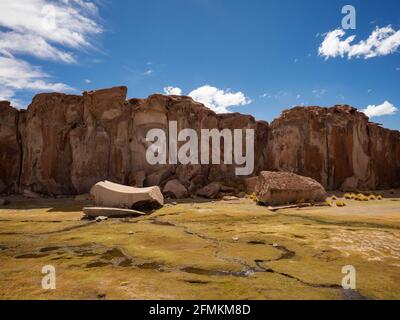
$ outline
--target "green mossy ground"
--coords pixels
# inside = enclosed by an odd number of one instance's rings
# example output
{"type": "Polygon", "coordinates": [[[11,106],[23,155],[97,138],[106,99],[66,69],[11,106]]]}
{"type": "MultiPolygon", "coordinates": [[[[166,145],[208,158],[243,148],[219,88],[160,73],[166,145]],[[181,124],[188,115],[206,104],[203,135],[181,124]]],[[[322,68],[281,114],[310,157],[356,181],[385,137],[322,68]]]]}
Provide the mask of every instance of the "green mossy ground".
{"type": "Polygon", "coordinates": [[[83,203],[68,199],[43,199],[31,200],[20,197],[9,197],[10,205],[0,207],[0,299],[257,299],[400,299],[400,202],[395,197],[365,202],[343,199],[341,195],[335,195],[347,206],[317,207],[271,211],[248,200],[184,203],[168,205],[149,216],[125,219],[112,219],[98,223],[81,220],[83,203]],[[342,269],[346,265],[353,265],[357,271],[357,291],[349,292],[341,289],[342,269]],[[41,287],[43,265],[54,265],[57,273],[57,289],[45,291],[41,287]]]}

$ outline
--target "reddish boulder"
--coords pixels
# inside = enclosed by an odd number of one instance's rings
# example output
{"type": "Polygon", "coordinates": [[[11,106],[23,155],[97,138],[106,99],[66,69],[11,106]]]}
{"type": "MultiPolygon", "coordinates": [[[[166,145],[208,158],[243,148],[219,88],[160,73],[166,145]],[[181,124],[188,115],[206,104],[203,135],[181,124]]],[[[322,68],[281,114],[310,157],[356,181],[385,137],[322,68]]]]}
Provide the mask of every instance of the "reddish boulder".
{"type": "Polygon", "coordinates": [[[215,199],[218,195],[221,190],[222,185],[218,182],[213,182],[209,184],[201,189],[197,191],[197,195],[206,198],[211,199],[215,199]]]}
{"type": "Polygon", "coordinates": [[[186,188],[181,184],[179,180],[175,179],[167,182],[162,192],[166,195],[176,199],[182,199],[187,197],[188,196],[188,192],[186,188]]]}
{"type": "Polygon", "coordinates": [[[314,202],[320,202],[325,201],[327,196],[325,190],[321,184],[311,178],[297,175],[292,173],[284,172],[273,172],[263,171],[258,178],[257,184],[255,190],[257,198],[260,203],[271,205],[279,205],[295,203],[314,202]]]}

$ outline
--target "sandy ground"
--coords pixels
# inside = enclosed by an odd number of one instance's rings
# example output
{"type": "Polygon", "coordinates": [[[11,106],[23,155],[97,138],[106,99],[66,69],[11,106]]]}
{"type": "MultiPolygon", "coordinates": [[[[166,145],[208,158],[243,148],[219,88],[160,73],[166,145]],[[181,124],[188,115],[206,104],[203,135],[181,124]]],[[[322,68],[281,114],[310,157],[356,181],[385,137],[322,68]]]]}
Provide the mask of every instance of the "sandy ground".
{"type": "Polygon", "coordinates": [[[68,199],[28,199],[21,197],[9,197],[10,204],[0,207],[0,299],[400,299],[400,195],[398,190],[384,193],[385,199],[365,202],[345,200],[346,207],[317,207],[271,211],[247,199],[224,201],[169,204],[151,215],[138,218],[112,219],[100,222],[81,220],[83,203],[68,199]],[[356,290],[345,290],[341,287],[342,267],[350,264],[356,268],[356,290]],[[42,268],[47,265],[55,266],[56,273],[56,290],[42,290],[42,268]]]}

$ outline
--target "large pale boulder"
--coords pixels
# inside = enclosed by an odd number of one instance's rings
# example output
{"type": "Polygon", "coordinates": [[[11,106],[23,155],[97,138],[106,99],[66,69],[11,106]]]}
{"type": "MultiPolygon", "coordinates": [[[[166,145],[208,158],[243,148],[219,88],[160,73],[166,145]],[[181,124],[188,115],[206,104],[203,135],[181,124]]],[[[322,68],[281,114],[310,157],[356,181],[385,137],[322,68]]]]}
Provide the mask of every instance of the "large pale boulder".
{"type": "Polygon", "coordinates": [[[118,184],[107,181],[102,181],[93,186],[90,192],[94,198],[95,206],[133,209],[142,210],[155,209],[164,205],[164,198],[159,187],[137,188],[118,184]]]}
{"type": "Polygon", "coordinates": [[[326,192],[321,184],[311,178],[297,175],[292,173],[284,172],[276,172],[262,171],[259,176],[255,190],[259,202],[270,205],[279,205],[300,202],[321,202],[326,200],[326,192]]]}
{"type": "Polygon", "coordinates": [[[163,190],[164,194],[172,197],[178,199],[182,199],[187,197],[188,196],[188,192],[185,186],[183,186],[179,180],[175,179],[174,180],[168,181],[163,190]]]}

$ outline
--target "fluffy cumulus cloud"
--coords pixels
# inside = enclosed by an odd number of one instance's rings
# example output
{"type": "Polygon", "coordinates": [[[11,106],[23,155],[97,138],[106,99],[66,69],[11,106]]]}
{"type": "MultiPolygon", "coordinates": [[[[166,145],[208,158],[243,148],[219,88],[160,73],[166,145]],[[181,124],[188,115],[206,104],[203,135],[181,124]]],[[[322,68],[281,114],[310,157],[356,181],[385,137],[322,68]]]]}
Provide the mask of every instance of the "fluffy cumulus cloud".
{"type": "Polygon", "coordinates": [[[325,37],[319,48],[319,55],[326,58],[345,57],[349,59],[354,58],[362,58],[367,59],[391,54],[397,51],[400,46],[400,30],[395,30],[389,25],[382,28],[376,28],[366,40],[362,40],[358,43],[354,43],[356,36],[352,35],[345,38],[346,34],[344,30],[338,29],[328,32],[325,37]]]}
{"type": "Polygon", "coordinates": [[[366,114],[369,117],[375,117],[387,115],[391,115],[395,114],[398,110],[393,104],[387,101],[386,101],[380,105],[370,105],[365,109],[361,111],[366,114]]]}
{"type": "Polygon", "coordinates": [[[77,51],[94,47],[90,40],[93,36],[103,31],[96,21],[98,17],[98,8],[94,2],[82,0],[26,0],[10,1],[0,0],[0,25],[3,29],[0,33],[0,99],[12,99],[18,90],[31,90],[62,91],[72,89],[67,84],[49,82],[50,76],[39,68],[31,64],[21,56],[31,56],[37,58],[70,64],[77,62],[74,55],[77,51]]]}
{"type": "Polygon", "coordinates": [[[230,92],[229,90],[225,90],[219,89],[212,86],[206,85],[197,89],[196,89],[189,93],[189,96],[193,98],[196,101],[202,103],[211,109],[218,113],[226,113],[230,112],[228,109],[229,107],[246,105],[252,102],[241,92],[230,92]]]}
{"type": "Polygon", "coordinates": [[[176,87],[169,86],[164,88],[164,93],[168,95],[182,95],[182,90],[180,88],[176,87]]]}
{"type": "MultiPolygon", "coordinates": [[[[253,102],[248,98],[241,92],[230,92],[230,90],[225,90],[219,89],[212,86],[206,85],[191,91],[188,95],[194,100],[203,104],[217,113],[230,113],[229,107],[240,106],[246,105],[253,102]]],[[[180,88],[176,87],[169,86],[164,88],[164,93],[168,95],[182,95],[182,91],[180,88]]]]}

